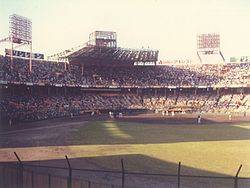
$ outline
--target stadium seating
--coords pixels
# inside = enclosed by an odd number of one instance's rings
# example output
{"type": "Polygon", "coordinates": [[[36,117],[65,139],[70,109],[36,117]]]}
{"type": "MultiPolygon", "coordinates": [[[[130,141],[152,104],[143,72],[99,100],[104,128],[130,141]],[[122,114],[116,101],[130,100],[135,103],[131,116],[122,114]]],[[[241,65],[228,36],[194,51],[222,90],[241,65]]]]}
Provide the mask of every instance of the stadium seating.
{"type": "Polygon", "coordinates": [[[245,94],[238,91],[217,93],[212,91],[194,94],[192,87],[198,88],[219,86],[225,88],[232,85],[239,88],[244,87],[250,83],[250,63],[246,63],[217,65],[187,65],[179,64],[175,66],[124,66],[120,67],[114,66],[102,66],[92,65],[84,66],[83,70],[76,65],[66,64],[62,62],[52,62],[48,61],[34,60],[32,65],[33,73],[29,74],[29,61],[27,60],[14,58],[13,65],[13,70],[10,69],[10,57],[0,56],[0,82],[3,84],[14,83],[14,85],[23,85],[55,86],[76,87],[84,85],[90,88],[101,88],[105,87],[110,88],[114,87],[117,88],[123,87],[130,88],[144,88],[165,87],[171,86],[176,87],[186,87],[191,88],[189,92],[166,93],[165,95],[148,93],[142,94],[135,94],[121,93],[115,96],[109,95],[101,95],[94,92],[74,95],[70,93],[66,96],[62,94],[58,96],[45,94],[39,95],[30,95],[26,93],[25,95],[5,95],[0,98],[1,110],[0,112],[2,117],[10,117],[17,120],[36,120],[68,116],[72,113],[79,115],[87,111],[125,109],[163,109],[170,110],[174,107],[181,109],[186,109],[194,111],[215,112],[230,112],[237,111],[242,112],[250,110],[250,94],[245,94]]]}
{"type": "Polygon", "coordinates": [[[38,83],[52,85],[58,84],[69,85],[79,85],[100,86],[140,86],[203,86],[220,85],[225,86],[250,84],[250,63],[228,64],[218,67],[218,65],[183,65],[179,64],[175,66],[125,66],[121,68],[117,66],[113,67],[105,66],[85,66],[82,73],[80,68],[73,65],[67,65],[67,70],[65,70],[65,65],[63,62],[33,61],[33,72],[31,76],[29,73],[29,61],[21,59],[14,59],[13,66],[13,73],[11,76],[10,63],[10,58],[1,56],[0,59],[0,65],[1,69],[0,80],[10,82],[10,80],[17,82],[24,83],[28,82],[36,84],[38,83]]]}

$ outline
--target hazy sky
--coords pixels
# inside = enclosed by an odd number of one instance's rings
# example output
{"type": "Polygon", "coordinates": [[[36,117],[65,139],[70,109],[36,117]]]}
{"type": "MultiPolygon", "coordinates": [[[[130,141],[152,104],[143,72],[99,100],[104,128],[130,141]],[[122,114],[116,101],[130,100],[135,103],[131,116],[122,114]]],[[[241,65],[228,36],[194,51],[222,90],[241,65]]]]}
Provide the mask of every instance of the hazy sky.
{"type": "MultiPolygon", "coordinates": [[[[160,50],[160,55],[159,59],[165,60],[172,59],[191,59],[198,60],[196,56],[196,37],[197,33],[219,32],[221,36],[221,50],[227,59],[231,56],[237,56],[250,55],[250,0],[149,0],[0,0],[0,38],[8,36],[9,20],[9,15],[15,13],[32,19],[33,35],[33,51],[43,53],[50,55],[84,43],[88,41],[88,35],[95,30],[105,30],[116,31],[118,36],[118,46],[123,47],[141,48],[142,46],[160,50]]],[[[7,43],[0,43],[1,49],[8,47],[7,43]]]]}

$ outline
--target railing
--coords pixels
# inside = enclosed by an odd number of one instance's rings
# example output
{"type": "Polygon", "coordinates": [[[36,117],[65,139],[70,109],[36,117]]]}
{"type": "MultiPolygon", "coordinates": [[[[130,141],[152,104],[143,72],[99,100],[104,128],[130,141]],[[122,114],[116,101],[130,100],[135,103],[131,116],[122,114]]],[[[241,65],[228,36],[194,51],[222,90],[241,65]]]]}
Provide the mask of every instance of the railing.
{"type": "Polygon", "coordinates": [[[15,152],[14,153],[19,163],[0,163],[0,188],[126,188],[153,187],[171,187],[175,188],[198,187],[224,187],[241,188],[250,187],[250,177],[239,177],[242,166],[241,164],[234,176],[217,176],[195,175],[187,175],[181,173],[181,163],[180,161],[177,167],[176,174],[145,173],[139,172],[134,172],[126,170],[123,159],[121,159],[121,170],[105,170],[93,169],[73,168],[68,157],[65,156],[67,167],[52,166],[46,165],[25,164],[15,152]],[[97,181],[98,177],[104,175],[108,181],[101,181],[97,181]],[[87,178],[86,180],[86,173],[94,173],[87,178]],[[76,173],[77,171],[82,173],[76,173]]]}

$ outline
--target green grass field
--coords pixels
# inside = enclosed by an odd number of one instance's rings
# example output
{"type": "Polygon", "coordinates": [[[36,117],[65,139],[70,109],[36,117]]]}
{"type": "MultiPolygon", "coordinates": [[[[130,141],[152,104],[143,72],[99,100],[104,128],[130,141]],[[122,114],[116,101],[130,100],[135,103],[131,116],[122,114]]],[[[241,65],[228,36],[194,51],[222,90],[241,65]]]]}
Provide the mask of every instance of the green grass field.
{"type": "MultiPolygon", "coordinates": [[[[238,177],[250,177],[250,117],[238,116],[234,115],[230,122],[227,115],[211,114],[203,114],[202,119],[202,124],[198,125],[196,121],[197,114],[178,114],[174,117],[164,117],[158,114],[140,114],[132,116],[126,116],[120,119],[108,119],[104,116],[84,117],[77,117],[73,119],[62,119],[28,123],[24,129],[19,129],[0,134],[0,161],[4,162],[11,161],[16,162],[17,160],[12,152],[16,151],[25,163],[32,163],[40,165],[60,166],[65,167],[66,163],[65,158],[66,154],[69,158],[73,168],[84,168],[110,170],[117,170],[121,171],[121,158],[123,158],[125,169],[130,172],[132,171],[148,173],[177,174],[177,169],[179,161],[182,163],[181,174],[188,175],[227,176],[235,176],[238,168],[242,163],[243,166],[238,177]]],[[[148,176],[135,176],[126,174],[126,184],[131,186],[140,187],[169,187],[168,186],[176,187],[177,177],[148,176]]],[[[181,177],[182,187],[187,188],[213,187],[226,188],[233,187],[234,183],[233,179],[213,179],[191,178],[181,177]]],[[[121,176],[104,173],[97,173],[91,181],[120,184],[121,176]]],[[[239,188],[246,188],[250,187],[250,179],[241,179],[239,182],[239,188]]],[[[80,176],[86,178],[85,173],[80,176]]]]}
{"type": "Polygon", "coordinates": [[[250,123],[245,122],[241,123],[219,123],[213,122],[202,125],[198,125],[195,123],[181,124],[141,122],[103,121],[94,121],[86,123],[70,136],[69,140],[75,144],[70,146],[70,150],[74,155],[74,157],[94,157],[97,164],[105,168],[120,169],[120,159],[124,158],[126,170],[163,173],[176,173],[178,162],[182,161],[182,174],[209,175],[230,175],[234,176],[240,164],[244,165],[243,166],[239,176],[244,177],[250,177],[250,123]]]}

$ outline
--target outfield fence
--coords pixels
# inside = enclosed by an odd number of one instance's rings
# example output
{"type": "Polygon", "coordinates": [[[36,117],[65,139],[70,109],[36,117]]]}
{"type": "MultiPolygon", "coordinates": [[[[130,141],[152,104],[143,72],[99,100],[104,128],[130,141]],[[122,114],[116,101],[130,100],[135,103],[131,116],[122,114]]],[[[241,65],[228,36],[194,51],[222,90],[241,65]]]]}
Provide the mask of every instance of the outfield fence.
{"type": "Polygon", "coordinates": [[[66,167],[23,163],[18,156],[14,151],[14,153],[19,163],[10,162],[6,163],[0,162],[0,188],[149,188],[153,187],[185,188],[194,188],[198,187],[211,188],[250,188],[250,177],[239,177],[242,166],[241,164],[235,173],[235,176],[215,176],[193,175],[181,174],[181,162],[177,165],[175,174],[146,173],[129,171],[125,169],[123,159],[121,159],[121,170],[101,170],[93,169],[73,168],[67,156],[65,156],[65,161],[66,167]]]}

